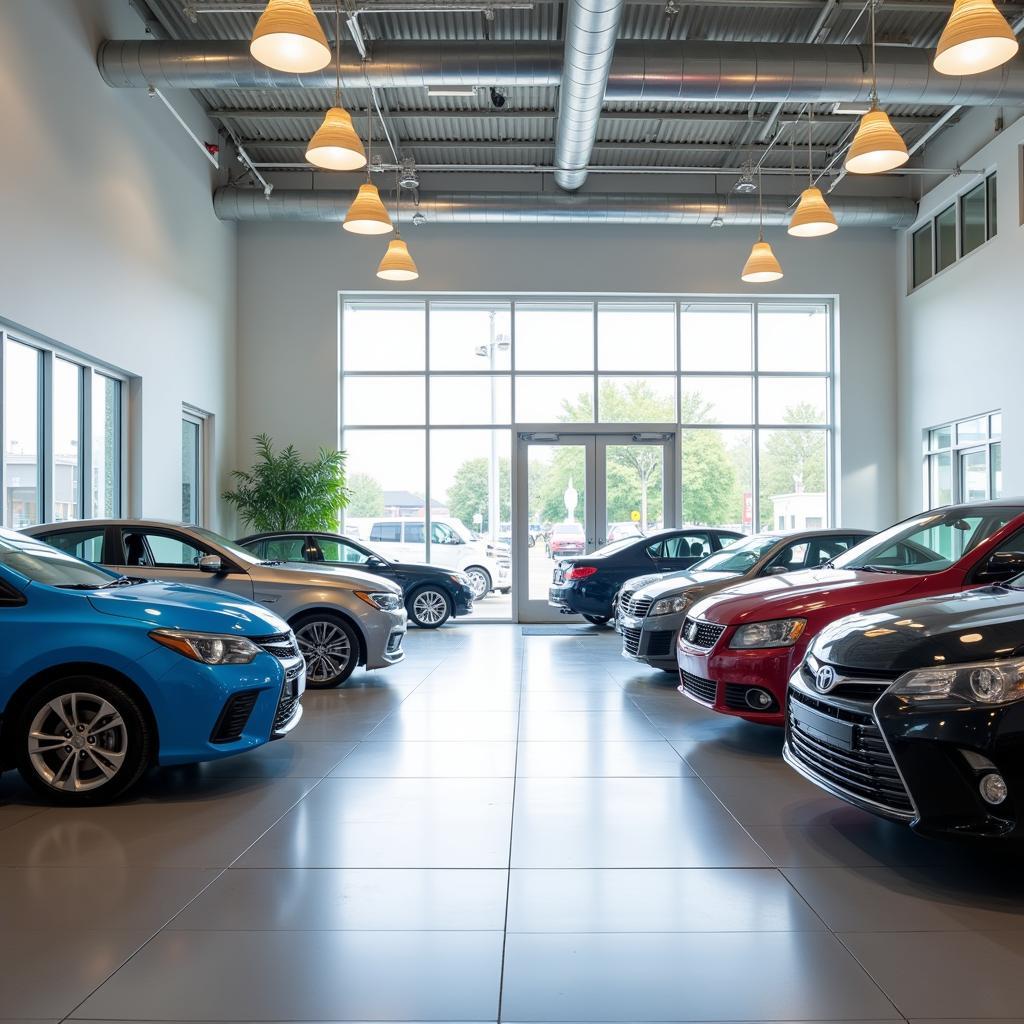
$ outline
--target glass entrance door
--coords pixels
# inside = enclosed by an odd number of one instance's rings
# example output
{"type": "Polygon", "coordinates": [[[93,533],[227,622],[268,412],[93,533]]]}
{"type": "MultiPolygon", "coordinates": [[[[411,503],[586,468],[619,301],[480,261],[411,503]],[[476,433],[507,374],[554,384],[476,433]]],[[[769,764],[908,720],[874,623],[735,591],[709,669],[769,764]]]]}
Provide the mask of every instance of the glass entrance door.
{"type": "Polygon", "coordinates": [[[629,434],[523,433],[518,440],[515,520],[516,606],[520,622],[560,622],[568,618],[546,602],[555,569],[563,559],[591,553],[609,542],[645,535],[675,520],[675,434],[629,434]]]}

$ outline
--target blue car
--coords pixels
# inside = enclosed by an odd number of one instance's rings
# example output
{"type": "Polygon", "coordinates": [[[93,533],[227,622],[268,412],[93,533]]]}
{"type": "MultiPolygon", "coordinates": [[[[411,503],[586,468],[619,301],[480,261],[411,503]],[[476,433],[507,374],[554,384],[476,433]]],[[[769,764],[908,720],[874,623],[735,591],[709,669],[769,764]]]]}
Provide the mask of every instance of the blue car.
{"type": "Polygon", "coordinates": [[[300,721],[306,667],[288,625],[274,614],[251,601],[201,588],[118,576],[22,534],[0,529],[0,771],[16,767],[29,785],[54,802],[76,806],[106,802],[130,791],[151,765],[176,765],[218,759],[250,750],[290,732],[300,721]]]}

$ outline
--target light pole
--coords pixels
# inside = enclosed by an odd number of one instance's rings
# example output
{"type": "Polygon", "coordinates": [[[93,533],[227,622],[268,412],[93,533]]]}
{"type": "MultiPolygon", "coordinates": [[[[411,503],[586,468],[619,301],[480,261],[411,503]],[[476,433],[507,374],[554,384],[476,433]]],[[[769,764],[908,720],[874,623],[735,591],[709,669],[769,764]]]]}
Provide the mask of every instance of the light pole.
{"type": "Polygon", "coordinates": [[[493,426],[497,417],[497,391],[494,373],[496,366],[496,356],[498,351],[507,351],[510,347],[510,341],[507,335],[496,333],[496,312],[492,309],[489,313],[489,339],[487,344],[479,346],[476,350],[476,355],[489,359],[491,410],[490,452],[488,507],[488,532],[492,542],[497,542],[500,514],[500,472],[497,437],[493,426]]]}

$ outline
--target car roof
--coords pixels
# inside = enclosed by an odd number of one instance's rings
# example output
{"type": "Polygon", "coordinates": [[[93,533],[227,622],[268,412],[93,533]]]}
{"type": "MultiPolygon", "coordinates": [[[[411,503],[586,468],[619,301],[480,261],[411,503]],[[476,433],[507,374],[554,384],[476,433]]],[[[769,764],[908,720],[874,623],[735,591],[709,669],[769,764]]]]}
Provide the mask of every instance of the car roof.
{"type": "Polygon", "coordinates": [[[38,524],[25,528],[24,532],[30,534],[35,531],[61,529],[59,530],[112,526],[170,528],[187,530],[204,528],[168,519],[144,518],[121,519],[117,518],[99,518],[84,520],[70,520],[57,523],[38,524]]]}

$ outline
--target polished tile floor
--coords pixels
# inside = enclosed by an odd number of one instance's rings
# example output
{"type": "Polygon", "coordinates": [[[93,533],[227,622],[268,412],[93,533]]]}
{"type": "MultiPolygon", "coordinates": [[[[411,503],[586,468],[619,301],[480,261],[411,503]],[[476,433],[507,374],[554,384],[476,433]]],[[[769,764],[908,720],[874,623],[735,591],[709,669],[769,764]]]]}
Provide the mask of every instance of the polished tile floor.
{"type": "Polygon", "coordinates": [[[383,673],[357,674],[344,690],[306,695],[306,718],[292,738],[226,763],[155,773],[137,797],[121,805],[77,813],[37,806],[11,775],[0,781],[0,1020],[202,1021],[967,1021],[1024,1019],[1024,879],[1018,850],[930,843],[828,798],[789,771],[777,756],[782,734],[714,716],[678,696],[669,676],[622,661],[614,634],[522,637],[519,626],[466,626],[409,634],[407,662],[383,673]]]}

